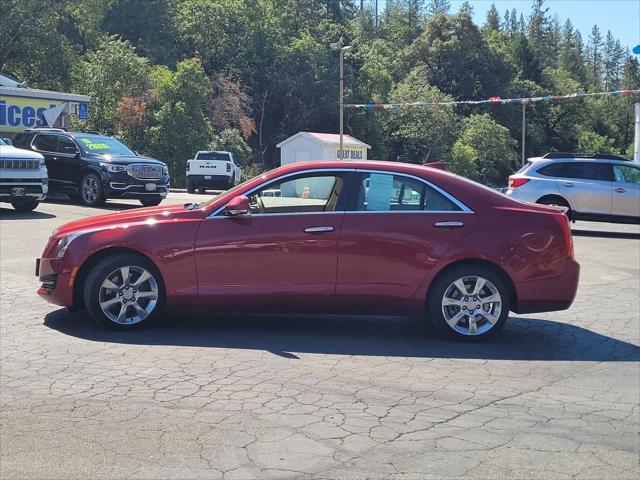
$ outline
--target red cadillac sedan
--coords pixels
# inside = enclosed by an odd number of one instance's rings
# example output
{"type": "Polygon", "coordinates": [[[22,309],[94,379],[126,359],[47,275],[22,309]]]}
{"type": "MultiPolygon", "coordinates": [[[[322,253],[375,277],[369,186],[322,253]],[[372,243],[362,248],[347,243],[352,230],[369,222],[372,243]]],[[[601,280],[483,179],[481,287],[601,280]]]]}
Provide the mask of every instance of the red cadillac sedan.
{"type": "Polygon", "coordinates": [[[130,329],[151,323],[164,309],[183,310],[187,307],[223,311],[401,314],[423,314],[439,331],[461,339],[487,338],[502,329],[510,311],[525,313],[567,309],[576,295],[580,267],[574,259],[571,231],[563,208],[521,203],[481,185],[439,169],[393,162],[357,161],[296,163],[277,169],[239,185],[203,203],[136,209],[67,223],[53,233],[36,268],[42,285],[38,292],[47,301],[74,309],[85,309],[101,324],[114,328],[130,329]]]}

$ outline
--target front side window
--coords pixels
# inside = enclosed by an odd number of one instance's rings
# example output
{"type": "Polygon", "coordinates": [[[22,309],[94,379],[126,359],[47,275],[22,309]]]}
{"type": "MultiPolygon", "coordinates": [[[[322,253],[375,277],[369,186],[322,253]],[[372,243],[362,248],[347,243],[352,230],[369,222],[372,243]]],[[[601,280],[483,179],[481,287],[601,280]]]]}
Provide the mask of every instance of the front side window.
{"type": "Polygon", "coordinates": [[[70,155],[77,153],[77,149],[75,143],[70,138],[63,136],[57,136],[57,152],[65,154],[70,155]]]}
{"type": "Polygon", "coordinates": [[[75,137],[83,152],[86,153],[90,153],[116,155],[128,155],[135,156],[135,153],[126,146],[114,138],[100,135],[79,135],[75,137]]]}
{"type": "Polygon", "coordinates": [[[616,182],[623,183],[631,183],[640,184],[640,168],[632,166],[626,165],[613,165],[614,174],[616,182]]]}
{"type": "Polygon", "coordinates": [[[315,176],[308,176],[274,182],[249,195],[252,214],[297,213],[330,212],[336,210],[338,200],[342,191],[344,182],[340,175],[322,174],[315,176]]]}
{"type": "Polygon", "coordinates": [[[359,211],[430,211],[434,212],[449,211],[457,211],[461,210],[456,204],[441,193],[418,179],[381,172],[379,173],[365,173],[359,174],[356,184],[357,192],[357,197],[354,210],[359,211]]]}

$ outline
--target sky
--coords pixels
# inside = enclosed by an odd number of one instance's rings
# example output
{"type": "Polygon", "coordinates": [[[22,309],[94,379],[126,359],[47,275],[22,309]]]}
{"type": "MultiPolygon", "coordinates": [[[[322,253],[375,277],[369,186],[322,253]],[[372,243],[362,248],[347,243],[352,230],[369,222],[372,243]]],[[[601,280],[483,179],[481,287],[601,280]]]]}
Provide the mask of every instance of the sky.
{"type": "MultiPolygon", "coordinates": [[[[594,24],[598,25],[604,38],[608,29],[626,47],[632,48],[640,43],[640,0],[547,0],[545,4],[551,16],[557,15],[561,25],[569,17],[573,24],[582,34],[585,43],[594,24]]],[[[531,13],[532,0],[470,0],[474,11],[474,20],[476,24],[483,24],[486,18],[486,13],[494,2],[502,17],[505,10],[515,8],[518,12],[522,12],[526,17],[531,13]]],[[[456,12],[464,2],[460,0],[451,0],[451,12],[456,12]]]]}

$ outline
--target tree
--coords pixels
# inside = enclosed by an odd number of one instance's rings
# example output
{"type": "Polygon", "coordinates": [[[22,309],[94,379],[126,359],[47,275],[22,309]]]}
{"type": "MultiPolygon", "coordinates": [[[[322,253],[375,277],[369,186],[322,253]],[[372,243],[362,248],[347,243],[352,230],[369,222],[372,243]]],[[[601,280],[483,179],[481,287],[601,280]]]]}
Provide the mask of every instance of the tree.
{"type": "Polygon", "coordinates": [[[233,129],[225,129],[218,134],[214,135],[208,149],[220,151],[228,151],[232,153],[236,163],[244,166],[249,164],[251,160],[252,150],[250,146],[244,141],[243,136],[240,131],[233,129]]]}
{"type": "Polygon", "coordinates": [[[494,3],[492,3],[491,7],[487,13],[486,21],[485,26],[485,30],[490,31],[501,31],[501,26],[499,13],[494,3]]]}
{"type": "Polygon", "coordinates": [[[208,116],[214,129],[218,130],[233,129],[237,129],[244,139],[248,139],[255,131],[255,122],[251,116],[252,112],[252,100],[246,88],[225,74],[218,74],[213,76],[211,81],[213,88],[211,92],[207,97],[207,110],[208,116]]]}
{"type": "Polygon", "coordinates": [[[589,79],[590,85],[596,89],[599,89],[601,85],[602,59],[602,50],[603,46],[602,41],[602,37],[598,26],[594,25],[591,32],[587,49],[588,51],[589,79]]]}
{"type": "Polygon", "coordinates": [[[429,0],[426,10],[428,16],[434,16],[440,14],[444,15],[448,14],[451,7],[449,0],[429,0]]]}
{"type": "Polygon", "coordinates": [[[211,138],[211,127],[204,113],[205,100],[210,91],[211,86],[199,60],[191,59],[178,62],[175,73],[165,67],[156,67],[152,73],[153,84],[152,124],[147,130],[149,141],[148,151],[155,157],[167,162],[170,167],[173,183],[179,185],[185,185],[185,162],[199,150],[205,149],[211,138]]]}
{"type": "Polygon", "coordinates": [[[453,153],[453,158],[457,168],[468,168],[469,172],[485,184],[493,186],[501,186],[505,184],[508,176],[516,166],[518,157],[515,151],[515,141],[510,137],[508,129],[498,124],[487,114],[478,115],[474,114],[464,119],[462,123],[462,130],[453,153]],[[477,174],[471,166],[475,156],[477,174]]]}
{"type": "Polygon", "coordinates": [[[480,174],[478,170],[478,153],[472,146],[465,144],[462,140],[458,139],[454,144],[446,162],[447,169],[452,172],[470,179],[478,181],[480,180],[480,174]]]}
{"type": "Polygon", "coordinates": [[[90,52],[78,62],[74,71],[75,83],[77,91],[91,96],[91,110],[86,127],[110,134],[114,133],[114,125],[116,118],[116,109],[122,97],[139,97],[144,95],[151,86],[149,74],[150,66],[147,59],[136,54],[131,44],[113,37],[107,37],[98,47],[95,51],[90,52]]]}

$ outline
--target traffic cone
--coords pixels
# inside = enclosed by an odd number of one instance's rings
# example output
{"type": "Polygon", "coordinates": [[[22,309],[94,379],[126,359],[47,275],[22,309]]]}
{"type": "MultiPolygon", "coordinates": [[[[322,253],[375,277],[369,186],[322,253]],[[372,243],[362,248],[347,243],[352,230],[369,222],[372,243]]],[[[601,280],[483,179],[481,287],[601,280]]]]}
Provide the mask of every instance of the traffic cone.
{"type": "Polygon", "coordinates": [[[310,195],[310,190],[308,185],[305,185],[303,190],[301,198],[304,199],[308,199],[310,195]]]}

